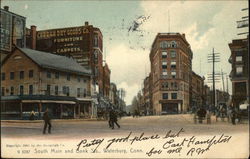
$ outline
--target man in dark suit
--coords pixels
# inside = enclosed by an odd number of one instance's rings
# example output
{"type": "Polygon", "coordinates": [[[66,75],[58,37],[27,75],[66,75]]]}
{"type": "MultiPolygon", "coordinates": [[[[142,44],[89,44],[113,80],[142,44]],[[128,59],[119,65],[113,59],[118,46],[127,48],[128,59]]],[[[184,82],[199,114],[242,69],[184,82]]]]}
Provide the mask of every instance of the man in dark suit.
{"type": "Polygon", "coordinates": [[[48,133],[51,133],[51,120],[48,113],[48,109],[47,107],[46,111],[45,111],[43,116],[44,124],[43,134],[45,134],[46,133],[47,125],[49,125],[48,129],[48,133]]]}
{"type": "Polygon", "coordinates": [[[110,112],[110,116],[111,126],[113,130],[114,128],[114,124],[116,124],[119,129],[120,127],[120,126],[117,122],[117,116],[114,110],[111,110],[110,112]]]}

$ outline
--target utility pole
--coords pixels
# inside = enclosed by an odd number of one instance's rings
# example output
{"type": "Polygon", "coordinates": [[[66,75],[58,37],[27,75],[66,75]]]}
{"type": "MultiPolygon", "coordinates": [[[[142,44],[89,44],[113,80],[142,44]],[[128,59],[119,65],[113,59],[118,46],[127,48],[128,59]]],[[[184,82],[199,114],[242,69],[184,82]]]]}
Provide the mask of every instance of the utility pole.
{"type": "Polygon", "coordinates": [[[228,76],[226,76],[226,80],[227,88],[227,94],[228,92],[228,76]]]}
{"type": "Polygon", "coordinates": [[[225,92],[224,77],[224,73],[222,72],[222,68],[221,70],[221,74],[223,87],[223,92],[225,92]]]}
{"type": "MultiPolygon", "coordinates": [[[[220,73],[215,73],[215,64],[216,62],[220,62],[220,58],[219,53],[215,53],[214,51],[214,47],[212,50],[212,54],[208,54],[208,63],[212,63],[212,81],[213,87],[212,100],[212,104],[213,110],[215,110],[216,104],[217,103],[216,99],[216,95],[215,82],[218,82],[219,78],[218,80],[218,76],[220,76],[220,73]]],[[[208,80],[211,80],[211,73],[209,77],[208,75],[208,80]]]]}

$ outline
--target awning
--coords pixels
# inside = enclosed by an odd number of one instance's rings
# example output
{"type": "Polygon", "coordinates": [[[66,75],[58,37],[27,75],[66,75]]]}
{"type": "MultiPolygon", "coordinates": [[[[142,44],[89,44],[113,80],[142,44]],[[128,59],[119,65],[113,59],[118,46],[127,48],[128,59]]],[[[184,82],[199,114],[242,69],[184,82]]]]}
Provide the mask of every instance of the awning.
{"type": "Polygon", "coordinates": [[[76,98],[76,100],[80,102],[83,101],[90,101],[90,102],[94,100],[90,98],[76,98]]]}
{"type": "Polygon", "coordinates": [[[72,101],[61,101],[47,100],[23,100],[20,102],[25,103],[41,103],[39,102],[44,103],[51,103],[66,104],[76,104],[76,102],[72,101]]]}

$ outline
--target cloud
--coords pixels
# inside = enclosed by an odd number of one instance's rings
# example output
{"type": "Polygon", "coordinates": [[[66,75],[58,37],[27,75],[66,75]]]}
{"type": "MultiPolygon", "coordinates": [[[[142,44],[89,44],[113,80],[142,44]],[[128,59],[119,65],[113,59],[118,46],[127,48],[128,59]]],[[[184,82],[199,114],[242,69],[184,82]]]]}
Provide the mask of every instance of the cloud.
{"type": "MultiPolygon", "coordinates": [[[[241,9],[248,6],[248,1],[176,1],[159,1],[161,2],[141,1],[141,7],[145,14],[151,15],[150,21],[142,26],[144,30],[152,33],[150,38],[152,42],[155,36],[158,32],[174,32],[185,33],[187,40],[191,46],[193,53],[193,70],[204,77],[207,73],[211,73],[212,66],[207,61],[207,55],[212,53],[212,48],[215,48],[215,52],[219,52],[221,57],[221,62],[216,64],[216,69],[219,73],[223,68],[223,72],[229,74],[231,70],[231,66],[228,62],[228,59],[231,53],[228,45],[234,38],[243,38],[236,35],[240,31],[236,29],[236,21],[241,19],[242,16],[241,9]]],[[[222,85],[218,83],[218,89],[222,87],[222,85]]],[[[231,89],[231,81],[229,84],[229,89],[231,89]]]]}
{"type": "Polygon", "coordinates": [[[28,4],[25,4],[24,7],[25,10],[29,9],[28,8],[28,4]]]}
{"type": "Polygon", "coordinates": [[[130,105],[134,96],[137,95],[138,90],[142,89],[139,87],[141,86],[136,83],[132,84],[133,85],[128,85],[128,83],[124,81],[124,82],[119,83],[117,86],[119,88],[124,88],[126,92],[125,95],[125,97],[126,105],[130,105]]]}
{"type": "Polygon", "coordinates": [[[114,45],[111,47],[106,59],[109,66],[111,70],[111,81],[117,84],[118,87],[123,88],[125,89],[126,93],[126,103],[129,104],[132,100],[132,99],[142,87],[141,87],[143,80],[149,71],[149,54],[147,51],[130,49],[129,46],[128,46],[123,43],[119,43],[121,44],[114,45]]]}

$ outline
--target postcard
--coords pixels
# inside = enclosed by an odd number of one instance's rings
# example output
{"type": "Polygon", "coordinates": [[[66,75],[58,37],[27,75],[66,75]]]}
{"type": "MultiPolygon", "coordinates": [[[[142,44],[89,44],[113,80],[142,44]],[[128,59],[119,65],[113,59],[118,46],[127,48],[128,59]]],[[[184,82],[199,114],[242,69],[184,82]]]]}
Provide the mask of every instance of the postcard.
{"type": "Polygon", "coordinates": [[[143,1],[137,0],[126,1],[48,0],[24,0],[20,1],[10,0],[1,0],[1,7],[1,110],[1,158],[8,158],[249,158],[249,65],[248,38],[249,16],[248,1],[179,1],[171,0],[161,1],[149,0],[143,1]]]}

